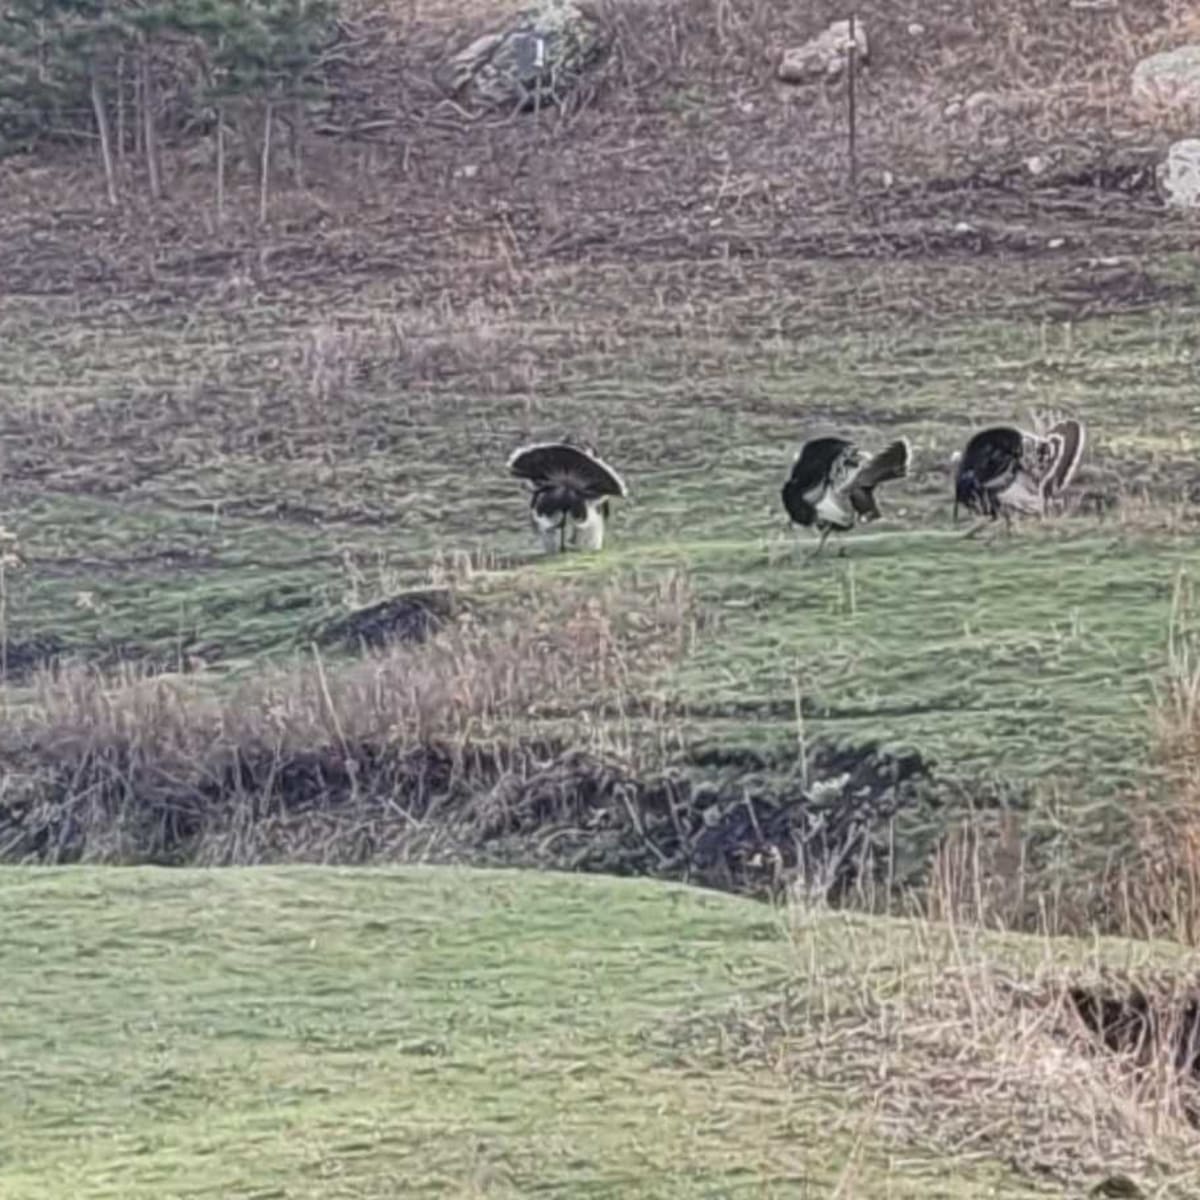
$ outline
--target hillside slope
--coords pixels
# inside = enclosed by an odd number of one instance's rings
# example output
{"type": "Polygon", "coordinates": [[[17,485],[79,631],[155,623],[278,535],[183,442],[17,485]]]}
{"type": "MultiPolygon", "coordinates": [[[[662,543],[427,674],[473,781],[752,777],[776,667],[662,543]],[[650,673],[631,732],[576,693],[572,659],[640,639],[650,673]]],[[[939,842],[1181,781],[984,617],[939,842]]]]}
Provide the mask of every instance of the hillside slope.
{"type": "MultiPolygon", "coordinates": [[[[984,961],[964,942],[915,926],[829,917],[787,926],[753,903],[668,885],[551,875],[416,868],[403,870],[7,871],[0,876],[5,991],[0,1020],[0,1189],[9,1200],[64,1198],[506,1196],[696,1197],[700,1196],[1017,1197],[1061,1194],[1065,1181],[1094,1179],[1119,1163],[1143,1169],[1164,1151],[1161,1139],[1099,1149],[1094,1140],[1123,1136],[1100,1104],[1082,1124],[1070,1114],[1086,1055],[1051,1081],[1058,1096],[1033,1127],[1021,1128],[1021,1100],[1000,1057],[980,1103],[1012,1115],[955,1152],[951,1143],[979,1113],[971,1094],[975,1052],[939,998],[956,974],[969,975],[984,961]],[[937,1019],[945,1055],[906,1056],[886,1017],[903,994],[914,1000],[913,1048],[937,1019]]],[[[989,945],[993,972],[1088,960],[1084,947],[1016,941],[989,945]]],[[[1119,965],[1153,962],[1155,951],[1114,946],[1103,953],[1119,965]]],[[[983,990],[976,991],[975,1051],[988,1033],[983,990]]]]}

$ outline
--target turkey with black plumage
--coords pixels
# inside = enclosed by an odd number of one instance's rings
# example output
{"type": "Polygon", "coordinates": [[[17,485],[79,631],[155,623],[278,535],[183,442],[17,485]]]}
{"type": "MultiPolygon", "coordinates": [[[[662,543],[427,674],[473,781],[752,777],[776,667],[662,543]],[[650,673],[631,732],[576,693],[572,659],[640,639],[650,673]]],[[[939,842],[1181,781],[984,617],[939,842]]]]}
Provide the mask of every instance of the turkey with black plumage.
{"type": "Polygon", "coordinates": [[[1062,496],[1078,468],[1086,442],[1086,429],[1078,419],[1064,418],[1035,433],[1012,426],[994,426],[979,431],[970,438],[958,462],[955,479],[954,517],[961,506],[982,519],[968,534],[977,533],[984,523],[1002,517],[1009,528],[1013,514],[1045,516],[1051,503],[1062,496]]]}
{"type": "Polygon", "coordinates": [[[616,471],[600,459],[591,448],[566,442],[546,442],[522,447],[511,455],[507,465],[511,474],[524,480],[531,488],[530,510],[531,522],[546,552],[555,553],[571,548],[594,551],[602,549],[610,510],[610,500],[627,496],[626,485],[616,471]]]}
{"type": "Polygon", "coordinates": [[[802,445],[782,493],[784,507],[793,523],[814,529],[821,539],[812,557],[820,553],[830,533],[850,531],[857,522],[877,519],[881,515],[875,496],[876,488],[886,482],[906,477],[911,459],[911,449],[906,439],[897,439],[872,456],[850,440],[832,436],[810,439],[802,445]]]}

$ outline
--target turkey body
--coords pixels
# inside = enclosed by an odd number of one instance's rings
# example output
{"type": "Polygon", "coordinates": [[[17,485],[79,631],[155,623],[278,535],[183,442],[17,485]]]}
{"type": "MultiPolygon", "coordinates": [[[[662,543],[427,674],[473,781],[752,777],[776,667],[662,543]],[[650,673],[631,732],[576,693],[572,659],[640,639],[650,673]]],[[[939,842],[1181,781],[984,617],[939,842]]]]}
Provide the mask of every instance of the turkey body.
{"type": "Polygon", "coordinates": [[[782,490],[783,504],[792,522],[815,530],[820,536],[819,553],[831,532],[848,532],[860,521],[871,521],[881,516],[875,493],[880,484],[907,476],[911,453],[906,439],[894,441],[872,456],[852,441],[837,437],[822,437],[805,441],[782,490]]]}
{"type": "Polygon", "coordinates": [[[614,470],[600,459],[591,448],[567,442],[539,443],[519,449],[509,459],[509,472],[528,483],[531,489],[530,521],[543,549],[549,554],[569,549],[597,551],[603,547],[607,525],[611,515],[610,499],[627,495],[625,483],[614,470]]]}
{"type": "Polygon", "coordinates": [[[1010,426],[994,426],[979,431],[970,438],[959,461],[955,479],[955,517],[960,506],[983,518],[993,520],[1003,516],[1007,522],[1013,514],[1044,516],[1049,502],[1063,494],[1078,467],[1086,441],[1086,431],[1078,420],[1066,419],[1056,423],[1042,435],[1010,426]]]}

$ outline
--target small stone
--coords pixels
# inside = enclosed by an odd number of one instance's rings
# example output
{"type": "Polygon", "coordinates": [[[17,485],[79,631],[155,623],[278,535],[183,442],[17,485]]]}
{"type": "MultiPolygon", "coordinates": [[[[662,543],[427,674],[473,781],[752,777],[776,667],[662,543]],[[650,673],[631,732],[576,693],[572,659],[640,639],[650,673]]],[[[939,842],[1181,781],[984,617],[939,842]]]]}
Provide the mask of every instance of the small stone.
{"type": "Polygon", "coordinates": [[[1138,62],[1132,74],[1132,94],[1136,100],[1156,105],[1171,107],[1200,108],[1200,44],[1193,43],[1152,55],[1138,62]]]}
{"type": "Polygon", "coordinates": [[[1035,177],[1043,174],[1049,169],[1050,163],[1049,159],[1043,155],[1033,155],[1028,157],[1024,160],[1024,164],[1027,171],[1035,177]]]}
{"type": "Polygon", "coordinates": [[[913,38],[922,37],[926,32],[926,27],[919,22],[910,22],[907,27],[907,33],[913,38]]]}
{"type": "Polygon", "coordinates": [[[853,40],[850,33],[850,23],[847,19],[832,22],[825,31],[801,46],[785,50],[781,58],[777,71],[778,78],[784,82],[805,83],[834,80],[847,68],[850,48],[854,46],[858,63],[865,62],[869,56],[869,44],[865,27],[861,21],[855,21],[853,40]]]}
{"type": "Polygon", "coordinates": [[[1190,138],[1175,142],[1170,146],[1166,160],[1157,166],[1156,175],[1159,187],[1167,204],[1173,207],[1190,210],[1200,209],[1200,139],[1190,138]]]}

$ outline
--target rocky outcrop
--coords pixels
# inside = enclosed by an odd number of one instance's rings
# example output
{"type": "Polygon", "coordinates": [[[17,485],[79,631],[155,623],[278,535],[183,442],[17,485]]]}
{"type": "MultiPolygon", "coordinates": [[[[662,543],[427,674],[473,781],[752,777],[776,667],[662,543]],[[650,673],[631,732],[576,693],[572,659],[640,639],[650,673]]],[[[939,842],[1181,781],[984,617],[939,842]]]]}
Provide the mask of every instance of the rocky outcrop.
{"type": "Polygon", "coordinates": [[[586,72],[601,59],[607,47],[607,37],[599,21],[570,0],[545,0],[521,12],[508,27],[478,37],[451,58],[438,73],[442,86],[462,101],[492,110],[526,111],[560,104],[579,84],[586,72]]]}

